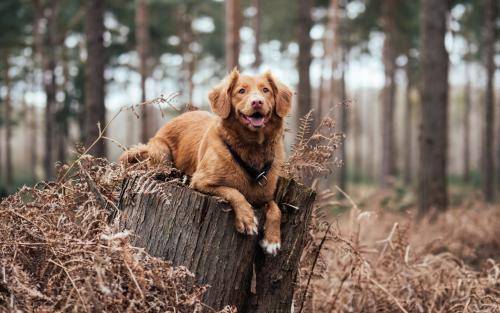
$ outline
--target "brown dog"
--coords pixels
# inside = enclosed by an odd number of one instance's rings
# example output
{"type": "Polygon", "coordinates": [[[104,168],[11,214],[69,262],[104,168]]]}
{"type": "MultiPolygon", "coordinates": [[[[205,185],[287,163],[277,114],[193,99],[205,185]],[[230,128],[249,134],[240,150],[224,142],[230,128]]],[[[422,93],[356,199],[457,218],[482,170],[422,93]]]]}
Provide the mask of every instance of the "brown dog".
{"type": "Polygon", "coordinates": [[[141,145],[125,152],[120,158],[122,162],[129,163],[147,159],[154,164],[172,161],[177,168],[192,176],[191,187],[200,191],[221,197],[230,203],[235,213],[235,227],[239,232],[255,235],[258,231],[258,223],[251,205],[259,206],[265,205],[264,239],[260,243],[267,253],[276,254],[280,247],[280,228],[281,212],[273,199],[280,167],[284,159],[283,132],[283,120],[291,108],[292,93],[290,89],[275,79],[270,72],[257,76],[240,75],[237,70],[233,70],[222,82],[209,93],[209,99],[212,110],[216,115],[207,112],[197,111],[185,113],[174,119],[160,129],[147,145],[141,145]]]}

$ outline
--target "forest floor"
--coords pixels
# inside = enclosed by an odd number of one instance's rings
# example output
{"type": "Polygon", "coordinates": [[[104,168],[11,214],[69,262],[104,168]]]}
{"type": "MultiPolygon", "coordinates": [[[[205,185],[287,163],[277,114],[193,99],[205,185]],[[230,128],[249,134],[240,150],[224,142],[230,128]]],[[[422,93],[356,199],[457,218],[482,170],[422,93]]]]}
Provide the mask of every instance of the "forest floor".
{"type": "MultiPolygon", "coordinates": [[[[325,243],[314,275],[312,304],[314,312],[500,312],[500,206],[484,204],[477,192],[463,193],[463,188],[452,188],[451,195],[452,206],[434,219],[416,220],[415,215],[414,199],[411,194],[397,188],[389,191],[382,191],[369,188],[358,188],[351,192],[352,199],[342,200],[342,206],[351,208],[341,213],[332,214],[325,219],[331,223],[332,235],[325,243]]],[[[323,236],[320,230],[316,235],[316,244],[323,236]]]]}
{"type": "MultiPolygon", "coordinates": [[[[414,196],[400,187],[385,192],[367,186],[349,191],[350,197],[334,204],[345,209],[326,216],[317,215],[317,225],[302,262],[301,277],[308,277],[312,267],[314,274],[308,289],[310,297],[297,297],[295,304],[306,298],[306,306],[301,312],[500,312],[500,205],[485,205],[477,192],[452,189],[452,207],[434,220],[426,219],[417,221],[415,217],[414,196]]],[[[72,170],[66,166],[60,168],[59,182],[39,183],[33,188],[25,187],[0,202],[0,286],[0,309],[30,311],[37,309],[48,311],[86,310],[91,306],[111,312],[175,309],[179,312],[192,312],[200,308],[202,296],[207,287],[193,286],[192,274],[184,268],[174,268],[168,262],[150,257],[142,250],[131,246],[128,232],[120,232],[117,223],[109,224],[125,173],[121,167],[105,160],[82,155],[72,170]]],[[[143,175],[156,175],[154,170],[143,175]]],[[[235,312],[229,307],[222,312],[235,312]]],[[[301,279],[302,288],[308,280],[301,279]]]]}

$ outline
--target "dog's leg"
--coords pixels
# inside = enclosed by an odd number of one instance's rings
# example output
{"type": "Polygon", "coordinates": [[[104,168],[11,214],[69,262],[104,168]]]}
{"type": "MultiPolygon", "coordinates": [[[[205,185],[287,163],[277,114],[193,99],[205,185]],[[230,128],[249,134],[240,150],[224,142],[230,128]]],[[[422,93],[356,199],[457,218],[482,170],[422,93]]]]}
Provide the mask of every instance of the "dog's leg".
{"type": "Polygon", "coordinates": [[[258,221],[255,215],[252,207],[241,193],[237,190],[233,188],[221,186],[211,186],[205,185],[199,182],[193,182],[192,187],[196,190],[218,196],[229,202],[235,213],[235,226],[238,232],[252,235],[256,235],[258,232],[258,221]]]}
{"type": "Polygon", "coordinates": [[[260,242],[261,247],[263,248],[265,252],[274,255],[280,250],[280,246],[281,242],[280,237],[281,211],[275,202],[272,201],[266,204],[266,219],[264,227],[264,238],[260,242]]]}

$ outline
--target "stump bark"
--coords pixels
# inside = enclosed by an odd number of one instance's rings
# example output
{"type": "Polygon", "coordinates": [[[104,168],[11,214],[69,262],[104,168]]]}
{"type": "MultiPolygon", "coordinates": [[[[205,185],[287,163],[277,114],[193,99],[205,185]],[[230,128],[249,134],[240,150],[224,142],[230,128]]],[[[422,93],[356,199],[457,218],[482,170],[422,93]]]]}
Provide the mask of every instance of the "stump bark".
{"type": "MultiPolygon", "coordinates": [[[[210,286],[204,296],[204,303],[217,311],[228,305],[235,305],[239,312],[257,313],[290,312],[300,256],[304,247],[306,234],[310,221],[315,194],[312,190],[289,179],[280,178],[275,198],[282,212],[282,249],[276,257],[265,255],[258,245],[259,237],[242,235],[236,231],[233,225],[234,215],[230,206],[219,198],[206,195],[193,190],[177,181],[171,181],[160,176],[152,177],[137,175],[124,180],[118,208],[122,211],[121,228],[132,230],[134,235],[132,242],[135,246],[142,247],[151,255],[171,261],[174,266],[186,266],[195,276],[196,283],[210,286]],[[252,287],[252,277],[256,284],[252,287]]],[[[256,208],[256,214],[260,221],[260,225],[264,225],[263,208],[256,208]]],[[[260,228],[259,235],[264,231],[260,228]]]]}

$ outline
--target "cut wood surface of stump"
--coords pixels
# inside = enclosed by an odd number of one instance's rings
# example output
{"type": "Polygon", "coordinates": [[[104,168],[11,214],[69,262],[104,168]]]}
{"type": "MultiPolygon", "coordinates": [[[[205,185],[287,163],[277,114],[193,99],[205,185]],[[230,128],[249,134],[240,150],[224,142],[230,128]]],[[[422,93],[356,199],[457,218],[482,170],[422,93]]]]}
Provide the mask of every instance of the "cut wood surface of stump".
{"type": "MultiPolygon", "coordinates": [[[[154,176],[132,175],[124,180],[119,205],[122,212],[121,227],[132,231],[134,235],[132,242],[135,246],[142,247],[151,255],[171,261],[174,266],[185,266],[194,274],[196,283],[210,286],[204,296],[204,304],[218,311],[227,305],[235,305],[239,312],[290,312],[300,257],[305,244],[306,234],[310,220],[315,194],[312,190],[292,180],[280,178],[276,194],[276,201],[282,211],[282,240],[281,251],[275,257],[264,254],[258,244],[260,237],[243,235],[236,231],[234,225],[234,214],[231,207],[219,198],[203,194],[193,190],[177,181],[170,181],[160,175],[154,176]],[[253,276],[256,283],[254,290],[251,286],[253,276]]],[[[263,208],[256,208],[256,214],[260,221],[260,225],[264,225],[263,208]]],[[[263,236],[261,228],[258,236],[263,236]]]]}

